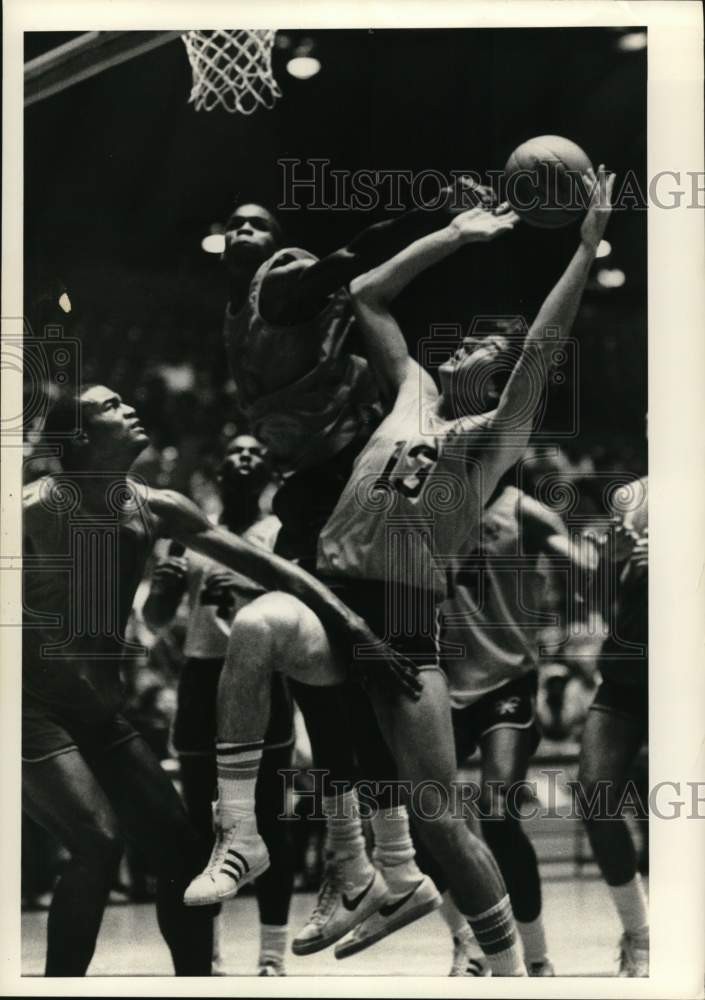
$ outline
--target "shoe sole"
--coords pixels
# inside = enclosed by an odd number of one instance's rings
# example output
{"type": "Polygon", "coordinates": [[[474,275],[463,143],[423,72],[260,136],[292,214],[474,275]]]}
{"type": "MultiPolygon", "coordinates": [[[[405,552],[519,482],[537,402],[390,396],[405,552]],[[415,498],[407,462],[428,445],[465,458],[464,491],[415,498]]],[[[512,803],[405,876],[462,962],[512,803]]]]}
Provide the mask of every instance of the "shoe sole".
{"type": "Polygon", "coordinates": [[[357,940],[346,943],[335,949],[335,959],[343,959],[365,950],[386,937],[439,908],[442,904],[442,898],[438,896],[434,898],[416,906],[405,913],[391,918],[384,928],[362,940],[357,940]]]}
{"type": "Polygon", "coordinates": [[[252,868],[234,885],[233,889],[225,893],[209,897],[200,897],[197,899],[184,899],[184,905],[193,907],[197,906],[212,905],[228,900],[235,897],[242,887],[257,879],[262,874],[270,867],[270,860],[268,858],[252,868]]]}

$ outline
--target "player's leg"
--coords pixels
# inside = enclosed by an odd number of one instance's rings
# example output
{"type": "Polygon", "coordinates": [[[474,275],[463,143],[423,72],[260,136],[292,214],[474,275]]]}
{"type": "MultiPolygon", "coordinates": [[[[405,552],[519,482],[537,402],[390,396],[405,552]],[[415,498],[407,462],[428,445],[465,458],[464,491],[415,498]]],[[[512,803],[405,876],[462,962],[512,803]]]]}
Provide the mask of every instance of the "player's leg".
{"type": "Polygon", "coordinates": [[[343,958],[358,953],[440,906],[441,898],[432,880],[419,869],[404,795],[398,780],[396,762],[382,735],[377,718],[369,698],[360,684],[352,683],[348,695],[349,709],[355,725],[355,741],[362,780],[359,788],[371,812],[371,823],[374,839],[373,860],[389,891],[388,899],[335,947],[336,958],[343,958]]]}
{"type": "Polygon", "coordinates": [[[542,915],[542,893],[536,852],[523,827],[519,813],[521,803],[514,791],[526,777],[529,761],[537,746],[535,726],[527,728],[494,728],[482,735],[480,742],[482,757],[482,778],[480,802],[481,825],[485,839],[496,859],[506,883],[518,929],[522,939],[528,975],[541,976],[554,974],[548,958],[542,915]]]}
{"type": "Polygon", "coordinates": [[[258,970],[260,976],[285,976],[284,966],[288,932],[288,918],[293,886],[293,848],[289,821],[285,818],[287,807],[286,775],[281,772],[291,768],[292,750],[292,745],[264,750],[256,791],[256,814],[258,829],[268,848],[271,865],[255,882],[260,921],[260,948],[258,970]]]}
{"type": "Polygon", "coordinates": [[[46,976],[81,976],[85,974],[92,958],[108,895],[122,852],[116,817],[104,792],[78,750],[74,748],[51,758],[23,764],[23,806],[27,813],[68,849],[71,858],[64,867],[54,891],[47,924],[47,951],[45,971],[46,976]]]}
{"type": "Polygon", "coordinates": [[[446,680],[441,672],[434,669],[423,672],[424,687],[420,700],[414,701],[377,681],[371,683],[370,690],[383,731],[388,737],[397,762],[400,779],[411,781],[411,807],[421,835],[445,874],[454,900],[467,919],[495,974],[500,975],[521,975],[525,973],[509,898],[500,872],[488,847],[470,832],[460,809],[454,801],[452,788],[456,775],[451,716],[446,680]]]}
{"type": "Polygon", "coordinates": [[[583,733],[577,787],[578,801],[593,852],[617,909],[624,932],[621,951],[620,974],[631,977],[648,975],[648,904],[638,868],[637,851],[625,820],[617,814],[619,801],[624,791],[629,770],[646,736],[644,714],[634,710],[633,701],[646,700],[636,691],[621,691],[614,683],[604,681],[588,714],[583,733]]]}
{"type": "Polygon", "coordinates": [[[160,929],[169,948],[177,975],[210,975],[212,954],[214,908],[190,910],[183,903],[184,890],[197,870],[202,847],[200,839],[188,820],[184,806],[170,779],[144,740],[137,737],[94,756],[91,762],[97,777],[109,797],[124,833],[135,841],[148,859],[157,875],[157,916],[160,929]]]}

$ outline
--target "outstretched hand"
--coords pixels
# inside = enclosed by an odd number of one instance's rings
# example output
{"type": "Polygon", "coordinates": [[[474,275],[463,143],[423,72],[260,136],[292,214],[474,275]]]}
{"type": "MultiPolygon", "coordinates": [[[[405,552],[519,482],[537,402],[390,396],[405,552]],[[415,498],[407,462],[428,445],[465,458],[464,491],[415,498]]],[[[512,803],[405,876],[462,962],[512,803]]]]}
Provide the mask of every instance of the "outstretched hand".
{"type": "Polygon", "coordinates": [[[449,228],[456,231],[461,237],[464,242],[486,242],[494,239],[503,233],[512,230],[520,220],[516,212],[511,209],[508,203],[504,202],[493,211],[481,206],[477,206],[462,213],[454,218],[449,224],[449,228]]]}
{"type": "Polygon", "coordinates": [[[423,689],[423,684],[417,667],[407,658],[377,636],[362,619],[358,619],[350,632],[353,660],[363,673],[386,673],[387,677],[403,690],[405,694],[413,699],[418,700],[423,689]],[[355,656],[356,647],[364,647],[364,658],[355,656]]]}
{"type": "Polygon", "coordinates": [[[582,174],[582,180],[590,194],[589,206],[581,227],[581,240],[595,252],[605,232],[612,210],[612,196],[615,180],[615,174],[606,171],[604,164],[600,164],[596,175],[592,168],[582,174]]]}

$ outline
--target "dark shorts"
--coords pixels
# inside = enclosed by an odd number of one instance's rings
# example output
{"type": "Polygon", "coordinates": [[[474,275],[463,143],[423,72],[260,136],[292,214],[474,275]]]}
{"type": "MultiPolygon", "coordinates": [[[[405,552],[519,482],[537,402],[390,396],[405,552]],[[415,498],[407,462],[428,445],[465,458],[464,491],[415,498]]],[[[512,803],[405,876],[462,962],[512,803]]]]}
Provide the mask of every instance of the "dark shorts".
{"type": "MultiPolygon", "coordinates": [[[[436,629],[436,611],[434,601],[428,593],[409,586],[378,581],[332,578],[320,576],[321,580],[352,610],[362,617],[376,635],[387,642],[394,649],[409,658],[418,667],[435,667],[437,662],[436,629]]],[[[361,660],[361,666],[369,665],[374,667],[374,660],[369,661],[361,660]]]]}
{"type": "Polygon", "coordinates": [[[458,763],[463,763],[477,748],[483,736],[493,730],[510,728],[529,730],[531,735],[531,755],[535,752],[541,738],[541,731],[536,717],[535,706],[537,687],[537,673],[533,671],[489,692],[477,701],[464,708],[451,710],[458,763]]]}
{"type": "Polygon", "coordinates": [[[70,712],[58,707],[48,705],[23,693],[22,706],[22,760],[26,763],[37,763],[77,749],[87,759],[110,751],[139,735],[133,725],[118,712],[96,724],[73,718],[70,712]]]}
{"type": "MultiPolygon", "coordinates": [[[[216,712],[218,683],[224,659],[201,659],[191,658],[186,661],[179,679],[177,709],[172,740],[175,751],[180,755],[205,755],[214,753],[216,736],[216,712]]],[[[265,750],[292,745],[294,740],[293,709],[290,693],[285,678],[275,673],[272,684],[270,721],[264,739],[265,750]]]]}
{"type": "Polygon", "coordinates": [[[623,683],[617,681],[611,676],[604,678],[598,688],[590,710],[606,712],[618,716],[635,721],[644,728],[646,734],[648,730],[648,690],[647,685],[623,683]]]}

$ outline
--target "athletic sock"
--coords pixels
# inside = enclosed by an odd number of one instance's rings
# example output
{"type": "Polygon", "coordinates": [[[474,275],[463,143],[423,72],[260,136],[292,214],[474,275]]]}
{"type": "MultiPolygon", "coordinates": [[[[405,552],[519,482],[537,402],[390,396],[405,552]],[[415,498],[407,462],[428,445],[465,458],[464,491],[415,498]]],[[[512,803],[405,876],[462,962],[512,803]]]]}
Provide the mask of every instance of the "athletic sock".
{"type": "Polygon", "coordinates": [[[326,817],[327,831],[325,848],[327,856],[334,859],[344,880],[354,885],[369,881],[374,870],[366,852],[357,796],[354,789],[337,796],[324,796],[322,802],[323,812],[326,817]]]}
{"type": "Polygon", "coordinates": [[[454,938],[465,939],[473,939],[472,930],[466,918],[461,912],[455,904],[447,891],[443,893],[443,901],[439,911],[454,938]]]}
{"type": "Polygon", "coordinates": [[[380,810],[371,820],[375,843],[373,854],[373,861],[382,871],[389,888],[395,893],[401,893],[418,884],[423,876],[416,863],[414,846],[410,834],[408,814],[404,805],[380,810]]]}
{"type": "Polygon", "coordinates": [[[467,919],[478,943],[482,949],[494,976],[527,976],[509,898],[506,894],[498,903],[482,913],[475,915],[467,915],[467,919]]]}
{"type": "Polygon", "coordinates": [[[649,939],[648,916],[648,904],[640,874],[637,873],[629,882],[618,886],[609,885],[608,887],[613,899],[625,932],[631,936],[647,944],[649,939]]]}
{"type": "Polygon", "coordinates": [[[240,820],[255,819],[255,789],[262,755],[263,741],[243,743],[223,742],[218,741],[216,745],[216,753],[218,788],[218,812],[222,827],[228,828],[240,820]]]}
{"type": "Polygon", "coordinates": [[[515,921],[523,944],[525,961],[527,965],[544,962],[547,957],[547,948],[542,917],[540,914],[535,920],[527,922],[515,921]]]}
{"type": "Polygon", "coordinates": [[[271,964],[283,969],[287,944],[288,930],[288,925],[274,925],[260,924],[260,941],[259,966],[271,964]]]}

